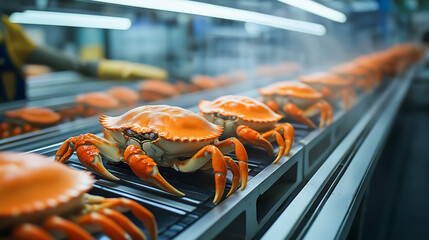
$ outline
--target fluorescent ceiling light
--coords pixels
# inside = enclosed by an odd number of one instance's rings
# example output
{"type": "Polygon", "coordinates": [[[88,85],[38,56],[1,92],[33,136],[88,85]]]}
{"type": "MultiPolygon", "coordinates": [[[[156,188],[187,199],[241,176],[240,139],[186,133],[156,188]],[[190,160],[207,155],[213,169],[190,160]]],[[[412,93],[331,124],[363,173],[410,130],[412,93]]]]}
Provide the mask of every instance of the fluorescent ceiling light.
{"type": "Polygon", "coordinates": [[[93,0],[93,1],[109,3],[128,6],[166,11],[183,13],[204,16],[239,21],[255,23],[272,27],[280,28],[288,30],[322,36],[326,33],[326,29],[323,25],[314,23],[296,20],[259,13],[255,12],[232,8],[194,1],[182,0],[93,0]]]}
{"type": "Polygon", "coordinates": [[[131,20],[127,18],[105,16],[81,14],[57,12],[43,11],[27,10],[23,12],[16,12],[10,15],[10,21],[17,23],[26,24],[46,25],[61,26],[77,27],[96,28],[107,29],[126,30],[131,27],[131,20]]]}
{"type": "Polygon", "coordinates": [[[315,2],[311,0],[279,0],[279,1],[284,3],[304,10],[309,12],[334,21],[342,23],[346,22],[347,18],[346,15],[336,10],[327,7],[319,3],[315,2]]]}

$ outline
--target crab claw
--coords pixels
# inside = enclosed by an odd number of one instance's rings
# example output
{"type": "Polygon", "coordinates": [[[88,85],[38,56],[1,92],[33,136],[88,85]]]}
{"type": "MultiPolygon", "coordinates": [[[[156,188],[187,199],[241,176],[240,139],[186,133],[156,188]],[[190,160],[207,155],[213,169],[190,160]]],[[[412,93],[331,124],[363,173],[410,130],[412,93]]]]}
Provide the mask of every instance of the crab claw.
{"type": "Polygon", "coordinates": [[[284,111],[289,114],[292,118],[299,122],[309,126],[313,128],[316,128],[316,126],[310,119],[305,116],[303,111],[295,105],[291,103],[287,103],[284,107],[284,111]]]}
{"type": "Polygon", "coordinates": [[[92,134],[88,133],[86,134],[82,134],[76,137],[72,137],[68,139],[62,144],[57,152],[55,157],[55,161],[64,162],[68,160],[75,150],[78,158],[82,165],[88,169],[105,177],[112,180],[120,180],[112,174],[104,167],[100,154],[100,149],[111,158],[115,157],[119,158],[120,152],[115,145],[104,139],[92,134]]]}
{"type": "Polygon", "coordinates": [[[274,152],[272,144],[264,138],[256,131],[247,126],[243,125],[241,125],[237,127],[236,133],[239,138],[239,140],[245,143],[248,143],[265,149],[268,151],[269,155],[273,155],[274,152]]]}
{"type": "Polygon", "coordinates": [[[120,179],[116,177],[107,170],[104,166],[101,158],[99,154],[100,152],[101,151],[94,146],[90,145],[82,145],[77,147],[76,151],[78,158],[83,166],[92,171],[112,180],[118,180],[120,179]]]}
{"type": "Polygon", "coordinates": [[[70,147],[70,145],[73,141],[76,138],[72,137],[68,139],[60,146],[60,147],[56,154],[55,159],[55,161],[60,162],[62,163],[67,161],[73,153],[74,152],[74,148],[70,147]]]}
{"type": "Polygon", "coordinates": [[[154,186],[160,189],[170,193],[174,195],[182,196],[186,195],[169,184],[160,174],[158,170],[157,165],[149,156],[145,155],[139,147],[135,145],[129,145],[126,149],[124,153],[124,159],[128,164],[134,173],[142,180],[150,183],[154,186]]]}

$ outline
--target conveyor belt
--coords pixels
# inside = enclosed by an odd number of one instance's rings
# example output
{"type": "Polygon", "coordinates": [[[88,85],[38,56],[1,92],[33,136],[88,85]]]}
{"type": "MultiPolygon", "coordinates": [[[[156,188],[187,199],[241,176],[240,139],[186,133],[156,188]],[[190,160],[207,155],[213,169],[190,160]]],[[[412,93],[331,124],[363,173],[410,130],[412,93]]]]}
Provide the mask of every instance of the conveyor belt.
{"type": "MultiPolygon", "coordinates": [[[[119,196],[128,197],[138,201],[151,210],[157,219],[159,229],[160,239],[166,239],[174,237],[178,239],[218,238],[242,237],[251,238],[268,222],[278,209],[282,207],[286,200],[300,189],[326,159],[332,151],[350,130],[361,118],[362,114],[376,101],[378,96],[386,88],[391,90],[393,83],[389,82],[370,94],[360,94],[358,104],[349,111],[343,112],[336,109],[334,117],[334,123],[328,127],[311,131],[305,126],[294,124],[296,131],[296,140],[292,148],[290,156],[284,157],[276,164],[271,164],[273,158],[267,156],[265,151],[248,147],[249,163],[249,180],[245,191],[239,190],[226,199],[224,199],[216,206],[211,203],[214,195],[214,177],[212,171],[200,171],[190,174],[178,173],[171,169],[161,168],[161,174],[175,187],[187,195],[182,198],[172,196],[157,189],[143,182],[135,176],[125,164],[119,164],[115,165],[106,163],[107,168],[120,178],[119,183],[98,177],[92,193],[108,196],[119,196]]],[[[173,99],[164,102],[168,104],[178,102],[182,104],[199,102],[195,99],[213,99],[218,96],[236,92],[236,89],[227,88],[181,96],[181,100],[173,99]]],[[[55,143],[32,151],[53,158],[61,142],[55,143]]],[[[239,94],[257,97],[257,92],[253,85],[248,91],[244,91],[239,94]]],[[[74,154],[69,163],[72,167],[83,169],[74,154]]],[[[64,139],[79,133],[71,131],[61,135],[64,139]]],[[[231,176],[228,176],[226,194],[231,185],[231,176]]],[[[95,119],[84,119],[81,123],[87,123],[95,119]]],[[[100,128],[91,132],[101,134],[100,128]]],[[[196,106],[189,110],[196,111],[196,106]]]]}
{"type": "MultiPolygon", "coordinates": [[[[325,155],[335,143],[329,139],[344,129],[336,125],[351,117],[336,108],[337,112],[334,116],[334,124],[326,129],[311,130],[306,126],[294,124],[296,131],[296,138],[291,153],[292,157],[284,157],[275,165],[271,164],[273,157],[268,157],[265,151],[248,147],[249,165],[249,179],[247,188],[242,192],[238,191],[228,198],[223,200],[218,206],[212,204],[214,193],[214,177],[212,171],[200,171],[190,174],[179,173],[171,169],[162,168],[161,173],[165,178],[169,182],[179,190],[184,192],[186,196],[182,198],[175,197],[161,191],[143,182],[134,175],[126,164],[113,164],[105,163],[108,169],[122,180],[116,182],[97,177],[96,187],[125,197],[131,197],[149,207],[156,216],[163,215],[158,222],[160,239],[176,237],[190,239],[198,236],[190,235],[185,231],[196,222],[200,224],[205,222],[207,218],[217,221],[216,225],[217,233],[208,236],[214,237],[234,219],[240,219],[243,215],[235,213],[230,209],[239,204],[241,208],[234,208],[242,211],[246,207],[245,203],[247,198],[251,199],[256,211],[255,222],[258,218],[261,226],[267,221],[277,207],[302,181],[306,174],[310,174],[318,165],[325,155]],[[317,149],[310,151],[304,151],[304,145],[312,146],[314,141],[316,143],[325,142],[326,149],[317,149]],[[320,154],[310,162],[304,160],[308,154],[320,154]],[[223,221],[217,216],[212,218],[211,214],[219,214],[230,220],[223,221]],[[166,210],[169,217],[167,221],[163,219],[166,210]],[[236,216],[227,216],[231,214],[236,216]]],[[[56,151],[61,143],[56,144],[34,151],[32,151],[53,158],[56,151]]],[[[73,155],[69,164],[74,168],[83,169],[75,155],[73,155]]],[[[256,89],[243,93],[254,97],[257,93],[256,89]]],[[[361,104],[371,99],[371,95],[361,97],[361,104]]],[[[226,194],[231,185],[231,176],[228,175],[226,194]]],[[[260,226],[248,230],[254,235],[260,226]]],[[[197,111],[196,106],[189,110],[197,111]]],[[[248,229],[248,223],[243,226],[248,229]]],[[[199,233],[192,231],[195,235],[199,233]]],[[[246,235],[246,231],[242,235],[246,235]]]]}
{"type": "MultiPolygon", "coordinates": [[[[180,173],[168,168],[161,168],[161,173],[165,179],[180,191],[184,192],[186,196],[182,198],[176,197],[162,191],[144,182],[134,175],[134,174],[126,164],[111,164],[106,162],[105,166],[113,174],[121,179],[118,182],[105,179],[98,175],[95,185],[96,192],[105,195],[116,194],[124,197],[128,197],[143,203],[156,215],[158,224],[160,239],[167,239],[174,236],[215,207],[212,202],[214,194],[214,173],[210,170],[197,172],[192,174],[180,173]]],[[[265,151],[251,148],[247,148],[249,157],[249,181],[266,167],[272,164],[273,158],[268,157],[265,151]]],[[[310,132],[309,128],[302,125],[294,124],[296,131],[296,141],[299,141],[310,132]]],[[[41,149],[34,152],[54,158],[59,145],[59,143],[50,147],[41,149]]],[[[73,155],[68,164],[73,167],[79,169],[84,170],[76,156],[77,155],[73,155]]],[[[227,188],[225,189],[224,198],[231,187],[232,175],[228,174],[227,188]]]]}

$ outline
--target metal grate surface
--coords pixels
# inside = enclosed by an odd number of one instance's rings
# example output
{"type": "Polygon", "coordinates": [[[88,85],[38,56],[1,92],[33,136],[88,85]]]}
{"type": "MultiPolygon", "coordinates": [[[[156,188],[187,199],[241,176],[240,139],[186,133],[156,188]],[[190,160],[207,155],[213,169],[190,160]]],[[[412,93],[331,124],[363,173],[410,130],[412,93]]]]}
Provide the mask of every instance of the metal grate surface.
{"type": "MultiPolygon", "coordinates": [[[[137,201],[150,210],[155,216],[157,220],[159,233],[159,239],[169,239],[175,236],[216,206],[212,202],[215,193],[214,176],[212,170],[198,171],[194,173],[181,173],[169,168],[160,168],[160,172],[166,180],[180,191],[187,195],[184,197],[177,197],[164,192],[144,182],[137,177],[125,163],[113,164],[104,161],[106,168],[113,174],[122,180],[116,181],[109,180],[95,174],[96,178],[95,187],[90,193],[108,197],[126,197],[137,201]]],[[[268,156],[264,150],[250,147],[245,147],[248,153],[249,177],[249,181],[266,167],[271,164],[274,158],[268,156]]],[[[298,124],[293,124],[296,131],[296,142],[298,142],[310,132],[310,129],[306,126],[298,124]]],[[[45,155],[53,159],[58,148],[59,144],[35,151],[33,152],[45,155]]],[[[75,153],[66,164],[77,169],[84,170],[77,158],[75,153]]],[[[228,171],[227,182],[223,198],[224,199],[230,188],[232,177],[228,171]]],[[[234,154],[229,156],[236,160],[234,154]]],[[[278,151],[278,147],[275,147],[275,151],[278,151]]],[[[141,228],[145,228],[139,223],[141,228]]],[[[104,235],[98,235],[99,238],[104,235]]]]}

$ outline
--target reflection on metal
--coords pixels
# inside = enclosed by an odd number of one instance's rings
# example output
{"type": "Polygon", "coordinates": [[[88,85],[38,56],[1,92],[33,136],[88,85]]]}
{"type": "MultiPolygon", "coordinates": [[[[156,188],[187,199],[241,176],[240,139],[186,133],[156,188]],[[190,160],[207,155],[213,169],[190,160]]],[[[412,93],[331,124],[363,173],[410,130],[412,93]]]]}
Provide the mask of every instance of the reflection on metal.
{"type": "Polygon", "coordinates": [[[389,93],[380,106],[380,110],[376,116],[377,118],[368,134],[361,144],[359,148],[355,153],[343,175],[331,193],[317,216],[305,235],[305,239],[321,238],[320,239],[346,238],[359,206],[363,196],[368,186],[369,180],[375,167],[382,149],[400,106],[409,88],[412,74],[408,74],[407,80],[396,84],[395,91],[389,93]]]}
{"type": "Polygon", "coordinates": [[[362,188],[366,180],[366,174],[370,174],[370,168],[375,166],[374,162],[396,113],[414,75],[416,68],[414,67],[403,76],[398,77],[393,81],[389,81],[389,86],[373,104],[369,101],[362,105],[368,108],[355,113],[365,113],[358,122],[336,148],[306,184],[265,234],[262,239],[284,239],[301,237],[323,239],[346,238],[340,234],[346,233],[350,225],[363,192],[362,188]]]}

